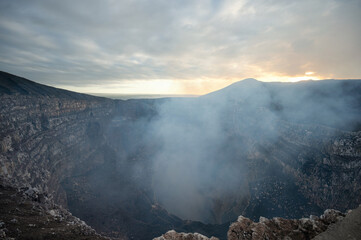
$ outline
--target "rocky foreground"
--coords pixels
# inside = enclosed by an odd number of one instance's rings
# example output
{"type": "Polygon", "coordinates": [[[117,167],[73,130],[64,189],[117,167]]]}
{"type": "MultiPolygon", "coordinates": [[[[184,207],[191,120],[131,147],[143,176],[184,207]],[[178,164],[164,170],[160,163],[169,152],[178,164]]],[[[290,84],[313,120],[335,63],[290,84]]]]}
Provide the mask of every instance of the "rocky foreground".
{"type": "Polygon", "coordinates": [[[161,236],[153,239],[154,240],[218,240],[218,238],[213,237],[209,238],[201,234],[197,233],[177,233],[176,231],[172,230],[169,231],[161,236]]]}
{"type": "MultiPolygon", "coordinates": [[[[303,240],[313,239],[320,240],[333,239],[331,240],[346,239],[352,240],[357,239],[361,239],[361,206],[354,210],[349,210],[346,214],[336,210],[328,209],[319,217],[311,215],[309,218],[293,219],[286,219],[277,217],[270,219],[260,217],[259,222],[255,222],[246,217],[240,216],[237,221],[231,224],[228,233],[228,240],[261,240],[265,239],[270,240],[284,239],[303,240]]],[[[209,238],[198,233],[178,233],[173,230],[171,230],[159,237],[152,240],[218,240],[218,238],[213,237],[209,238]]]]}
{"type": "Polygon", "coordinates": [[[292,219],[285,219],[276,217],[272,219],[261,217],[258,222],[254,222],[251,220],[242,216],[238,218],[237,222],[231,224],[228,234],[228,240],[236,240],[270,239],[311,239],[317,235],[325,231],[328,227],[330,225],[343,220],[345,214],[335,210],[327,210],[319,217],[310,215],[310,218],[292,219]]]}
{"type": "Polygon", "coordinates": [[[27,187],[16,188],[1,180],[0,185],[0,239],[45,239],[49,240],[54,239],[73,239],[104,240],[109,238],[103,237],[96,233],[96,231],[89,226],[83,221],[73,215],[61,206],[54,204],[53,199],[45,193],[40,191],[37,188],[27,187]]]}

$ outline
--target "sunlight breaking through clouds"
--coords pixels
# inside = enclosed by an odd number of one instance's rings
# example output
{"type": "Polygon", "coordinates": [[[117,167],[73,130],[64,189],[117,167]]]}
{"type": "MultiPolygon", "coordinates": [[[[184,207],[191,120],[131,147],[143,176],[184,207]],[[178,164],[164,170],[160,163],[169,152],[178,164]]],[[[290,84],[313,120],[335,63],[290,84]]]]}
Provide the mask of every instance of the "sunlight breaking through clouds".
{"type": "Polygon", "coordinates": [[[209,90],[218,89],[232,82],[251,77],[264,81],[295,81],[309,79],[338,78],[361,78],[361,49],[358,45],[361,41],[361,30],[359,26],[361,19],[361,2],[356,0],[346,1],[337,0],[321,1],[244,0],[240,1],[231,0],[223,1],[215,0],[193,1],[133,1],[127,0],[119,2],[90,0],[86,2],[62,1],[23,1],[0,1],[0,69],[51,85],[84,92],[92,88],[102,91],[130,91],[126,86],[132,85],[132,90],[142,93],[148,91],[159,93],[165,91],[184,93],[204,93],[209,90]]]}

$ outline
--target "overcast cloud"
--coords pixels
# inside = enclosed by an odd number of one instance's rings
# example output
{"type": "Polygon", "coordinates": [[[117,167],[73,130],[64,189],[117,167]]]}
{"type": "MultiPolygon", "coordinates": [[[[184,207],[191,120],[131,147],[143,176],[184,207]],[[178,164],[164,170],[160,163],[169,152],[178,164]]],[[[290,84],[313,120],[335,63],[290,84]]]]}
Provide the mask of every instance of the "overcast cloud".
{"type": "Polygon", "coordinates": [[[104,87],[123,82],[129,85],[130,81],[162,79],[179,81],[203,79],[213,80],[242,79],[247,77],[264,78],[268,76],[303,76],[305,72],[312,71],[318,76],[333,78],[361,78],[361,0],[355,0],[264,0],[220,1],[216,0],[192,1],[147,0],[97,1],[48,1],[16,1],[0,0],[0,70],[6,71],[54,86],[68,86],[81,87],[102,85],[104,87]]]}

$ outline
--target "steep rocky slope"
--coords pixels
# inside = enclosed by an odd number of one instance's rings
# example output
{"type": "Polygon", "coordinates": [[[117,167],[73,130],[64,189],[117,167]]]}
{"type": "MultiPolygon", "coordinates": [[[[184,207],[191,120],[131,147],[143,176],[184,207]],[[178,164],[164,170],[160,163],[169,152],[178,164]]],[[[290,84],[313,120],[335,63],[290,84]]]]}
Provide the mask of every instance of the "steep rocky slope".
{"type": "Polygon", "coordinates": [[[66,205],[66,199],[64,193],[59,184],[66,176],[78,174],[105,162],[105,157],[99,149],[104,148],[104,139],[102,135],[103,128],[114,114],[115,106],[113,101],[56,89],[31,82],[27,80],[4,73],[1,73],[0,133],[1,139],[1,175],[20,183],[30,184],[55,195],[57,202],[66,205]]]}
{"type": "Polygon", "coordinates": [[[46,192],[42,192],[35,188],[17,188],[7,183],[2,179],[0,186],[0,239],[74,239],[103,240],[108,239],[97,234],[94,230],[79,219],[75,217],[65,209],[60,206],[55,204],[46,192]]]}
{"type": "Polygon", "coordinates": [[[172,229],[178,232],[198,232],[208,237],[226,238],[229,223],[235,221],[240,214],[255,221],[261,216],[268,217],[299,218],[311,215],[320,215],[327,207],[343,211],[357,207],[361,201],[361,81],[326,81],[291,84],[263,83],[253,80],[242,81],[220,91],[198,98],[119,101],[70,92],[45,86],[5,73],[0,73],[0,175],[13,183],[28,187],[34,187],[54,197],[54,201],[87,223],[100,233],[108,236],[132,239],[152,239],[172,229]]]}
{"type": "Polygon", "coordinates": [[[347,213],[346,217],[341,221],[337,222],[336,224],[332,225],[324,232],[318,235],[313,239],[316,240],[334,240],[341,239],[348,240],[361,239],[361,205],[360,207],[347,213]]]}

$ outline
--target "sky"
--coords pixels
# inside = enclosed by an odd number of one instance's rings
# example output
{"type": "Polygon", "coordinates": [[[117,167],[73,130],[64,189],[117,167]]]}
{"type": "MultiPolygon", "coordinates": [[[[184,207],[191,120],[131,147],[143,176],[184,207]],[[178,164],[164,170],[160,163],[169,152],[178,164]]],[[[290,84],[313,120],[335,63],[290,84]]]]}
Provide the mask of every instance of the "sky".
{"type": "Polygon", "coordinates": [[[361,78],[361,0],[222,0],[138,0],[89,0],[85,1],[57,0],[30,1],[26,0],[0,0],[0,70],[12,73],[44,84],[76,91],[90,93],[135,94],[205,94],[246,78],[255,78],[262,81],[292,81],[333,78],[342,79],[361,78]]]}

